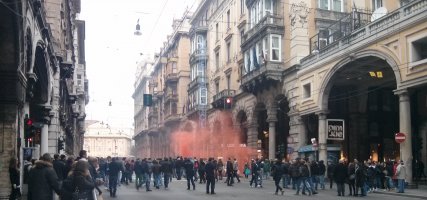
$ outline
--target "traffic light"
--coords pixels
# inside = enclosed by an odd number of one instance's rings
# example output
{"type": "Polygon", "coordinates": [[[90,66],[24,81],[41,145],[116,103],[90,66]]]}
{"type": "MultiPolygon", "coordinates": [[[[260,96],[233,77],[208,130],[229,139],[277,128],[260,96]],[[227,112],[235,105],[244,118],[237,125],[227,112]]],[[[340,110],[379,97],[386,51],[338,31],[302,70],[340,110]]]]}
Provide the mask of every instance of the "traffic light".
{"type": "Polygon", "coordinates": [[[34,136],[34,131],[33,120],[28,117],[28,115],[26,115],[24,119],[24,135],[25,139],[28,139],[34,136]]]}
{"type": "Polygon", "coordinates": [[[58,138],[58,152],[61,152],[59,151],[64,150],[64,141],[60,138],[58,138]]]}
{"type": "Polygon", "coordinates": [[[153,97],[152,94],[143,94],[143,105],[146,106],[152,106],[153,101],[152,98],[153,97]]]}
{"type": "Polygon", "coordinates": [[[224,100],[224,108],[227,109],[231,109],[232,107],[233,101],[232,97],[226,97],[224,100]]]}

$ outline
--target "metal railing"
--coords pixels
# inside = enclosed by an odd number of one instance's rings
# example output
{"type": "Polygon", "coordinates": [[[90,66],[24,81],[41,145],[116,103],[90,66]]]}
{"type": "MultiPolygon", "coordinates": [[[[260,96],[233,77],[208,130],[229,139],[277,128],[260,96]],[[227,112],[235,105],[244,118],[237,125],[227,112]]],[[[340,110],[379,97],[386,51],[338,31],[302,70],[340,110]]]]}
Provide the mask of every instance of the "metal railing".
{"type": "Polygon", "coordinates": [[[283,21],[283,17],[278,15],[274,15],[270,13],[267,13],[257,24],[246,32],[242,38],[243,42],[243,43],[252,38],[252,36],[256,35],[257,34],[266,27],[269,26],[284,26],[283,21]]]}
{"type": "Polygon", "coordinates": [[[327,28],[323,30],[319,31],[319,33],[310,38],[310,54],[317,53],[337,41],[351,34],[355,30],[364,26],[369,23],[372,15],[372,13],[368,11],[364,10],[363,11],[359,10],[354,10],[353,12],[348,14],[327,28]]]}
{"type": "Polygon", "coordinates": [[[213,100],[216,101],[225,97],[232,97],[234,96],[236,92],[235,90],[226,89],[224,90],[223,90],[217,94],[213,96],[213,100]]]}

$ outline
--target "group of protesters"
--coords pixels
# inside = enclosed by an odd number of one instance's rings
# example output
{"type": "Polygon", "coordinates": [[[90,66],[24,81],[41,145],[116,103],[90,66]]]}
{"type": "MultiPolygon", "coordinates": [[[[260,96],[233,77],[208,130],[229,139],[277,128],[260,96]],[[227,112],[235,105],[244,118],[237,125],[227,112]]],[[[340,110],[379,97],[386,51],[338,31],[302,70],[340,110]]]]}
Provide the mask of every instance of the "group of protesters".
{"type": "MultiPolygon", "coordinates": [[[[158,189],[163,188],[167,190],[170,182],[174,179],[180,180],[184,178],[187,182],[187,190],[196,190],[196,183],[205,184],[206,194],[215,194],[215,182],[222,182],[230,186],[240,182],[240,166],[237,158],[229,158],[225,161],[213,158],[206,159],[193,157],[183,157],[155,159],[147,158],[137,159],[112,157],[102,158],[88,157],[86,151],[82,150],[77,158],[69,156],[55,154],[53,159],[49,154],[45,154],[37,160],[29,158],[24,161],[24,184],[29,200],[54,199],[53,190],[61,200],[72,199],[76,196],[87,196],[89,200],[102,198],[102,184],[112,197],[117,197],[117,188],[124,184],[134,183],[137,191],[144,187],[146,192],[150,192],[153,188],[158,189]]],[[[329,178],[330,184],[328,188],[332,189],[332,182],[336,182],[337,196],[364,196],[379,189],[389,190],[395,190],[400,193],[404,193],[406,174],[406,168],[403,161],[396,162],[392,161],[381,163],[369,160],[361,162],[355,159],[352,163],[342,159],[336,164],[329,162],[327,166],[323,160],[319,161],[297,158],[290,161],[276,159],[272,160],[256,158],[244,163],[241,171],[246,179],[248,179],[250,188],[263,188],[263,180],[273,179],[276,187],[274,194],[284,194],[284,188],[296,190],[295,195],[314,195],[325,188],[325,178],[329,178]],[[345,184],[349,185],[349,194],[345,192],[345,184]]],[[[9,168],[12,190],[10,199],[17,199],[20,195],[19,169],[17,159],[12,159],[9,168]]]]}

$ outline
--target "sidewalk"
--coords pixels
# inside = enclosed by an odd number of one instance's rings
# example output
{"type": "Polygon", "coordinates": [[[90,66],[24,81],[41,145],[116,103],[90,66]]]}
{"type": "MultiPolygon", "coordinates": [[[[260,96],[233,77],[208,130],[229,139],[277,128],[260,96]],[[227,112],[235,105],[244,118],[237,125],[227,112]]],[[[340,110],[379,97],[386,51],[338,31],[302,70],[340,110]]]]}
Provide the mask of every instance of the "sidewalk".
{"type": "Polygon", "coordinates": [[[390,191],[385,191],[381,190],[374,192],[376,193],[388,195],[398,196],[416,198],[423,199],[427,199],[427,185],[418,185],[418,188],[416,189],[405,189],[405,193],[396,193],[394,190],[390,191]]]}

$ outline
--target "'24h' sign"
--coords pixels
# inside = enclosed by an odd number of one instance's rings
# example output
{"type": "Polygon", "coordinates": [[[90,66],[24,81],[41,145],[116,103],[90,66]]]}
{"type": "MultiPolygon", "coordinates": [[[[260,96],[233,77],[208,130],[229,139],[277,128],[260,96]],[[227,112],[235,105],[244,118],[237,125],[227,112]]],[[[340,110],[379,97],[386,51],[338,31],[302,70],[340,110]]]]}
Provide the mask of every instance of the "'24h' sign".
{"type": "Polygon", "coordinates": [[[338,119],[327,119],[327,139],[330,140],[344,140],[345,136],[344,132],[345,128],[345,125],[344,120],[338,119]]]}

